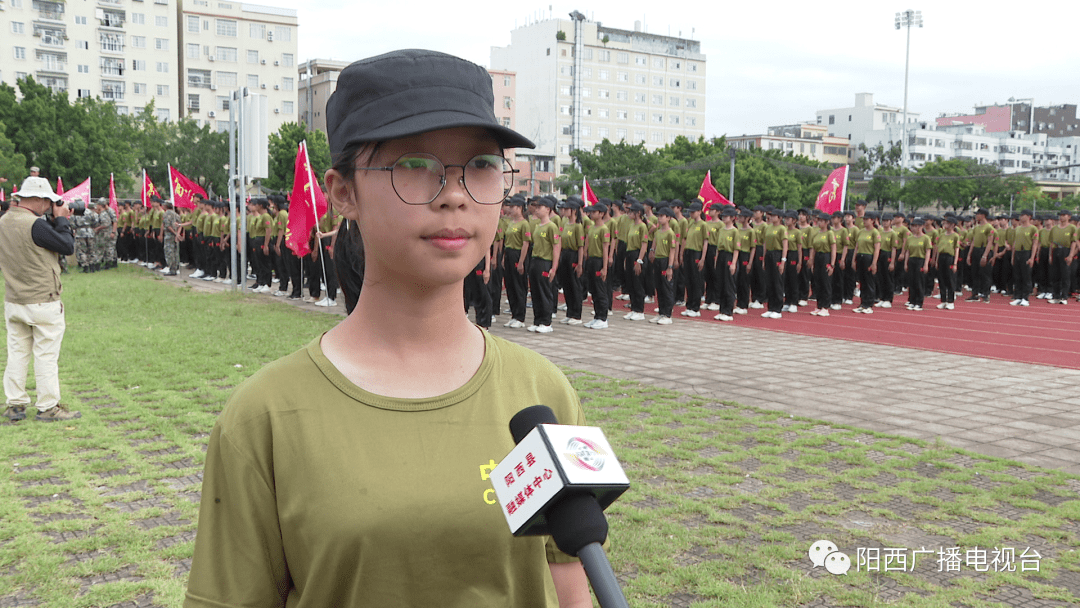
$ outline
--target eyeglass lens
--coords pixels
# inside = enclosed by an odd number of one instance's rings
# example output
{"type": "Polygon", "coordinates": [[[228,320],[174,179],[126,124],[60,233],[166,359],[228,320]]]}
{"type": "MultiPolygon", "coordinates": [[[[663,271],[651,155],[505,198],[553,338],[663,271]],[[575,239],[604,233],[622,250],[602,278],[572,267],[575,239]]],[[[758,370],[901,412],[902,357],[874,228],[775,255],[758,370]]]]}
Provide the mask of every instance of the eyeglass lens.
{"type": "MultiPolygon", "coordinates": [[[[391,172],[393,186],[401,199],[408,204],[426,204],[432,202],[439,194],[443,188],[446,169],[439,159],[431,155],[418,153],[404,155],[396,161],[391,172]]],[[[504,200],[512,185],[512,169],[506,159],[499,155],[483,154],[472,158],[463,166],[463,183],[471,198],[480,204],[495,204],[504,200]]]]}

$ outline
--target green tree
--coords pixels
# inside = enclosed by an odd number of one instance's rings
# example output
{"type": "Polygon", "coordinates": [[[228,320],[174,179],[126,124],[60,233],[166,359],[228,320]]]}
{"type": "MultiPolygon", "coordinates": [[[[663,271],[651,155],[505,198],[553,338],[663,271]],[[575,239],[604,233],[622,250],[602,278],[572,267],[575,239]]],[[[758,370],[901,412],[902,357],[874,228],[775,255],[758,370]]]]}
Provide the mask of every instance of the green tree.
{"type": "Polygon", "coordinates": [[[888,178],[901,175],[900,162],[902,158],[902,149],[899,143],[893,143],[888,149],[881,145],[869,148],[864,144],[859,145],[860,158],[852,165],[852,169],[872,176],[870,180],[865,198],[866,202],[875,204],[879,210],[889,207],[897,206],[901,199],[901,189],[899,180],[888,178]]]}
{"type": "Polygon", "coordinates": [[[286,193],[291,192],[293,186],[295,162],[299,143],[306,139],[312,172],[320,183],[324,174],[332,165],[330,152],[325,134],[321,131],[307,131],[304,126],[296,122],[282,124],[277,132],[270,135],[268,146],[269,155],[268,166],[268,176],[262,183],[268,189],[286,193]]]}
{"type": "Polygon", "coordinates": [[[197,122],[189,118],[185,118],[175,124],[175,137],[170,148],[170,162],[188,177],[197,182],[205,189],[213,189],[218,195],[228,191],[228,172],[226,168],[229,161],[228,134],[224,132],[220,133],[211,130],[208,123],[199,128],[197,122]]]}
{"type": "Polygon", "coordinates": [[[0,182],[0,188],[5,189],[5,195],[9,195],[14,190],[18,188],[22,181],[28,174],[25,156],[16,152],[14,143],[6,137],[4,124],[0,121],[0,178],[6,179],[7,183],[0,182]]]}
{"type": "MultiPolygon", "coordinates": [[[[577,150],[570,153],[577,162],[566,177],[571,184],[580,184],[583,176],[587,176],[596,196],[618,200],[627,195],[640,196],[642,192],[628,177],[641,174],[656,169],[654,155],[646,150],[644,143],[630,144],[624,140],[614,144],[606,138],[591,151],[577,150]]],[[[572,185],[567,191],[578,191],[572,185]]]]}

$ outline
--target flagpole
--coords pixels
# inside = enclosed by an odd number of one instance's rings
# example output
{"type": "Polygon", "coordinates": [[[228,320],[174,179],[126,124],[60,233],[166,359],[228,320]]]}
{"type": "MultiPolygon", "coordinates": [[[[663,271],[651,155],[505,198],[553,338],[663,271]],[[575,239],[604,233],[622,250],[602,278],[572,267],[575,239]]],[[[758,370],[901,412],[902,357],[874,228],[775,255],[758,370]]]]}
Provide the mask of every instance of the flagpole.
{"type": "Polygon", "coordinates": [[[168,175],[170,186],[170,200],[173,201],[174,207],[175,210],[175,204],[174,181],[171,166],[171,164],[167,164],[168,171],[168,175]]]}
{"type": "MultiPolygon", "coordinates": [[[[310,186],[310,191],[311,205],[315,221],[314,227],[316,234],[316,245],[319,249],[319,265],[321,270],[323,281],[323,286],[328,285],[326,278],[325,254],[321,242],[321,238],[318,237],[319,228],[318,223],[319,219],[316,207],[316,199],[314,194],[315,188],[319,187],[318,183],[314,178],[313,172],[311,168],[311,161],[307,146],[306,139],[302,141],[306,163],[306,169],[310,186]]],[[[328,292],[323,294],[324,299],[328,299],[328,292]]],[[[329,205],[327,212],[330,212],[329,205]]]]}

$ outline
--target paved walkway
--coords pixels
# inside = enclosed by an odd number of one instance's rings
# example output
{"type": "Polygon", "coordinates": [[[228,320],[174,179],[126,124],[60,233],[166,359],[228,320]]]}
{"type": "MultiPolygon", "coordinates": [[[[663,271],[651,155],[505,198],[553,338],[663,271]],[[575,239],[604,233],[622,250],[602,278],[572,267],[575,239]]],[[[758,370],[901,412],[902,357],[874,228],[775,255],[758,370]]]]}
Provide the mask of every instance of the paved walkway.
{"type": "MultiPolygon", "coordinates": [[[[671,326],[625,321],[618,312],[609,319],[609,330],[592,330],[555,323],[556,332],[543,335],[501,327],[509,317],[503,313],[491,332],[536,350],[560,365],[700,395],[861,428],[931,441],[938,438],[948,445],[1031,464],[1080,474],[1080,371],[927,351],[744,328],[679,319],[671,326]]],[[[188,279],[184,275],[167,279],[207,291],[225,290],[227,285],[188,279]]],[[[337,307],[327,309],[282,298],[271,298],[316,311],[344,314],[343,299],[339,296],[337,307]]]]}

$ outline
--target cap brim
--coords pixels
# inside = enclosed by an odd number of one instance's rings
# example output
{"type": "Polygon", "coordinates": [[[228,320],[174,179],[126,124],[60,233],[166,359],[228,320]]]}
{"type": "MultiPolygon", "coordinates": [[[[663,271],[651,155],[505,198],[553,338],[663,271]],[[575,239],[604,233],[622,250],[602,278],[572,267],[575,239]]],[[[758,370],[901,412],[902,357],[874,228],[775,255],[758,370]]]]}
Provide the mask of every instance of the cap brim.
{"type": "MultiPolygon", "coordinates": [[[[412,115],[363,133],[343,143],[342,148],[354,143],[385,141],[409,137],[437,130],[466,127],[478,127],[489,131],[503,149],[516,148],[536,148],[533,142],[509,128],[479,118],[471,114],[444,110],[412,115]]],[[[348,129],[348,125],[343,125],[338,129],[348,129]]]]}
{"type": "Polygon", "coordinates": [[[60,201],[62,197],[54,193],[49,193],[13,192],[11,196],[22,198],[44,198],[50,200],[54,203],[60,201]]]}

